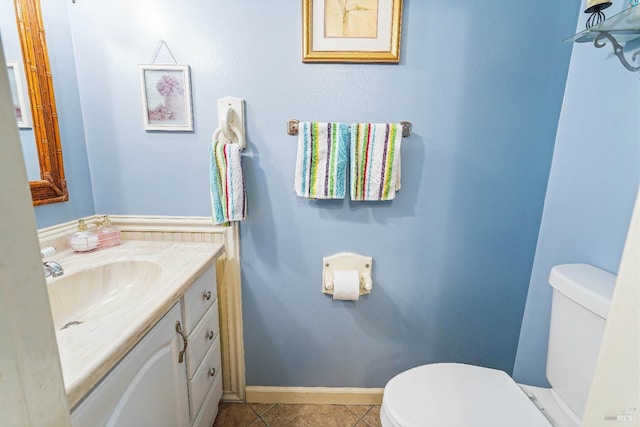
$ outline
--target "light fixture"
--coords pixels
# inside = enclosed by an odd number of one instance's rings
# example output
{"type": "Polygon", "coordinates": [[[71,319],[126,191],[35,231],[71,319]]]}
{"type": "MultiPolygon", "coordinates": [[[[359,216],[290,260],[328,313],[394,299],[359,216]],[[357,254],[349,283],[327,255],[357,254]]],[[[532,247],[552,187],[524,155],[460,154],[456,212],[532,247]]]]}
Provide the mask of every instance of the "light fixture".
{"type": "Polygon", "coordinates": [[[612,2],[607,0],[587,0],[587,7],[584,12],[591,14],[587,21],[586,26],[587,29],[604,21],[605,17],[604,13],[601,11],[611,6],[612,2]]]}

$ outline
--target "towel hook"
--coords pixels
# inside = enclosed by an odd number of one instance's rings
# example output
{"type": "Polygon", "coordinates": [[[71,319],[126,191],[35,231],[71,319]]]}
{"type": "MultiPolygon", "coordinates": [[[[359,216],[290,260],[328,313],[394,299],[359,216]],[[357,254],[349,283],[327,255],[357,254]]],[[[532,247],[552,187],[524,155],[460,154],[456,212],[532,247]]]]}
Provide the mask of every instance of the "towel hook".
{"type": "Polygon", "coordinates": [[[219,127],[214,133],[214,142],[222,134],[227,139],[233,142],[237,142],[243,150],[246,146],[244,116],[244,100],[239,98],[228,97],[218,99],[218,115],[219,127]]]}
{"type": "Polygon", "coordinates": [[[229,106],[225,106],[226,110],[226,115],[225,113],[221,114],[220,123],[220,127],[222,130],[222,132],[227,139],[232,140],[233,138],[231,129],[233,118],[234,112],[229,106]]]}

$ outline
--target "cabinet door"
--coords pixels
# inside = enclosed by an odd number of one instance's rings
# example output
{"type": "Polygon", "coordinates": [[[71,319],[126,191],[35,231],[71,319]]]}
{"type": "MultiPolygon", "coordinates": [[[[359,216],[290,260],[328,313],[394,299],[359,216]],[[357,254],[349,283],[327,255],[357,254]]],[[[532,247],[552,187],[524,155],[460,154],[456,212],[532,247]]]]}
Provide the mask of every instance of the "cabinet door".
{"type": "Polygon", "coordinates": [[[72,412],[72,422],[75,427],[91,427],[102,426],[133,427],[148,426],[187,427],[189,423],[189,415],[185,363],[178,363],[178,354],[182,346],[182,340],[175,330],[175,323],[181,319],[180,307],[177,303],[154,327],[118,364],[72,412]]]}

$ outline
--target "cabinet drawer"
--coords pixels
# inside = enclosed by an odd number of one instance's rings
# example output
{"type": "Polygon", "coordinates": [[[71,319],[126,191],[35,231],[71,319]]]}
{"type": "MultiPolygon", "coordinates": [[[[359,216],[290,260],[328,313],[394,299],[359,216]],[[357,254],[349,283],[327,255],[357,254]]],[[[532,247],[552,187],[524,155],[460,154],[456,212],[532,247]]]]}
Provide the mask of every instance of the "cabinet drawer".
{"type": "Polygon", "coordinates": [[[220,372],[221,366],[220,341],[218,336],[205,357],[192,379],[188,381],[188,385],[190,398],[190,411],[192,419],[194,419],[202,405],[204,399],[211,386],[217,378],[221,378],[220,372]],[[212,377],[210,370],[215,369],[214,375],[212,377]]]}
{"type": "Polygon", "coordinates": [[[183,300],[183,305],[184,327],[187,335],[191,334],[194,328],[202,316],[206,311],[217,299],[217,295],[216,274],[215,265],[212,265],[191,285],[184,295],[183,300]]]}
{"type": "Polygon", "coordinates": [[[209,390],[203,404],[201,409],[191,427],[211,427],[213,424],[218,411],[219,403],[223,393],[222,375],[217,374],[214,379],[214,383],[209,390]]]}
{"type": "Polygon", "coordinates": [[[219,334],[219,325],[218,308],[217,303],[214,303],[196,326],[192,333],[188,336],[187,359],[186,357],[187,367],[187,374],[189,379],[193,378],[196,371],[203,359],[207,351],[219,334]]]}

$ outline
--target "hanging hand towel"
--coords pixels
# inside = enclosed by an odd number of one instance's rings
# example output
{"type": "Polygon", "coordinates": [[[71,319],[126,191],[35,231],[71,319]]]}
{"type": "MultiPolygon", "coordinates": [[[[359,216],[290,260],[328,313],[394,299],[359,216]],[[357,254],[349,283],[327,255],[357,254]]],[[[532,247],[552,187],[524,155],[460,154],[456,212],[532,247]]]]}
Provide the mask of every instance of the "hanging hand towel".
{"type": "Polygon", "coordinates": [[[402,134],[402,125],[394,123],[373,124],[369,123],[351,124],[350,193],[351,199],[356,201],[385,200],[392,200],[395,196],[395,192],[400,189],[400,154],[402,134]]]}
{"type": "Polygon", "coordinates": [[[300,122],[299,127],[297,156],[294,189],[298,196],[313,199],[344,199],[346,191],[346,169],[349,139],[349,128],[347,124],[338,123],[300,122]]]}
{"type": "Polygon", "coordinates": [[[221,134],[217,132],[220,140],[214,140],[209,147],[210,159],[211,198],[214,224],[220,224],[243,220],[246,214],[246,192],[241,164],[240,145],[235,143],[226,142],[221,134]]]}

